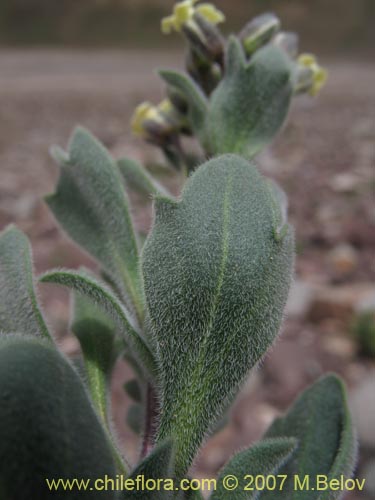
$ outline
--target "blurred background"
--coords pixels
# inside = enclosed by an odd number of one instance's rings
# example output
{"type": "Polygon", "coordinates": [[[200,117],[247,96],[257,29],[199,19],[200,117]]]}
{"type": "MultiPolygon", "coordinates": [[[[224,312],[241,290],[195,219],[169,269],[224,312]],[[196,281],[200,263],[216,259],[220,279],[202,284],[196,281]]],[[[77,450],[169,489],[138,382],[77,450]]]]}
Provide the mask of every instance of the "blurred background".
{"type": "MultiPolygon", "coordinates": [[[[261,12],[273,10],[281,18],[284,30],[298,31],[302,50],[316,53],[330,74],[329,82],[317,100],[306,96],[295,99],[287,125],[271,147],[259,156],[258,163],[265,174],[279,181],[290,197],[290,216],[296,228],[297,250],[296,280],[291,293],[281,337],[242,390],[225,428],[206,443],[193,473],[197,477],[213,476],[235,449],[249,445],[260,437],[272,420],[288,407],[299,391],[327,371],[335,371],[344,377],[349,389],[349,398],[359,436],[360,456],[356,477],[366,477],[366,493],[349,493],[347,499],[375,498],[375,118],[375,0],[216,0],[216,4],[227,14],[226,31],[238,31],[249,18],[261,12]]],[[[177,35],[165,37],[160,34],[160,18],[170,13],[173,0],[2,0],[0,4],[0,229],[14,221],[32,240],[37,272],[56,266],[75,267],[94,264],[59,231],[40,198],[52,190],[58,173],[48,153],[49,145],[56,143],[65,146],[72,129],[77,122],[87,127],[100,138],[116,157],[126,155],[143,161],[174,190],[179,182],[167,168],[161,166],[157,151],[132,138],[128,121],[136,105],[143,100],[160,101],[163,88],[155,73],[155,67],[179,67],[183,65],[182,42],[177,35]]],[[[67,294],[53,288],[42,288],[42,297],[62,349],[74,358],[79,348],[67,327],[69,307],[67,294]]],[[[128,404],[121,386],[131,376],[130,369],[120,363],[113,380],[114,418],[119,438],[130,457],[134,459],[137,452],[137,435],[124,423],[128,404]]],[[[134,215],[139,229],[147,233],[152,211],[133,196],[134,215]]]]}
{"type": "MultiPolygon", "coordinates": [[[[52,45],[56,47],[75,47],[79,46],[92,47],[104,46],[115,47],[155,48],[155,46],[170,47],[168,40],[160,38],[158,19],[168,11],[174,0],[79,0],[2,0],[0,8],[0,43],[7,46],[39,46],[52,45]]],[[[283,19],[287,28],[303,33],[304,43],[324,49],[326,53],[344,53],[358,51],[370,53],[375,37],[373,26],[375,7],[373,0],[292,0],[217,0],[216,5],[229,13],[228,20],[228,29],[236,29],[247,16],[253,16],[266,10],[277,11],[283,19]]]]}

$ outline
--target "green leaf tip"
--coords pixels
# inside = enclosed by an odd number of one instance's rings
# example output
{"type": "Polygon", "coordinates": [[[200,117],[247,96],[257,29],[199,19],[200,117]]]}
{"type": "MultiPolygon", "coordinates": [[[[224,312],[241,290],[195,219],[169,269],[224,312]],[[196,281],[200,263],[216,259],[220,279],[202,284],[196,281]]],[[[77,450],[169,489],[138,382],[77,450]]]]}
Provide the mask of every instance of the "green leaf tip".
{"type": "Polygon", "coordinates": [[[137,162],[128,158],[122,158],[117,161],[118,168],[124,180],[125,186],[128,187],[144,197],[150,199],[154,196],[160,194],[168,196],[171,196],[166,189],[153,178],[146,169],[137,162]]]}
{"type": "Polygon", "coordinates": [[[44,319],[43,314],[38,302],[35,290],[31,248],[28,240],[24,233],[12,225],[0,233],[0,332],[9,334],[15,332],[33,335],[43,337],[52,340],[44,319]]]}
{"type": "Polygon", "coordinates": [[[176,439],[177,474],[184,474],[203,438],[209,430],[212,419],[220,417],[225,406],[235,394],[249,371],[264,354],[278,332],[291,279],[294,254],[293,234],[290,228],[281,242],[274,239],[275,205],[267,184],[255,167],[246,160],[235,155],[226,155],[207,162],[190,177],[179,202],[157,198],[154,228],[146,241],[142,258],[145,292],[151,326],[155,340],[162,373],[162,413],[159,432],[159,440],[172,434],[176,439]]]}
{"type": "MultiPolygon", "coordinates": [[[[304,477],[309,476],[310,483],[313,488],[317,475],[327,476],[328,480],[337,479],[341,476],[350,477],[356,461],[357,447],[350,414],[347,405],[345,388],[340,378],[335,375],[330,374],[321,378],[302,393],[284,417],[276,419],[266,434],[266,438],[285,437],[295,437],[299,442],[298,449],[291,459],[280,470],[279,474],[287,474],[288,478],[280,495],[280,500],[299,500],[302,491],[295,491],[293,478],[297,475],[302,481],[304,477]]],[[[303,492],[305,500],[333,500],[341,497],[342,492],[329,490],[319,491],[311,489],[303,492]]],[[[261,499],[266,500],[273,498],[271,492],[262,494],[261,499]]]]}
{"type": "Polygon", "coordinates": [[[145,481],[149,479],[158,480],[163,479],[164,483],[160,490],[146,491],[139,491],[127,492],[122,495],[121,500],[129,499],[150,500],[166,500],[169,498],[174,498],[175,488],[173,481],[174,473],[174,469],[173,465],[174,459],[174,445],[172,439],[168,439],[155,447],[147,457],[135,468],[130,477],[131,479],[135,479],[139,476],[143,476],[145,481]]]}
{"type": "Polygon", "coordinates": [[[275,209],[274,236],[277,241],[281,241],[287,234],[289,230],[288,219],[288,199],[285,193],[282,189],[276,182],[271,179],[267,179],[268,187],[274,203],[275,209]]]}
{"type": "Polygon", "coordinates": [[[234,492],[225,489],[224,479],[228,476],[234,476],[239,479],[239,483],[235,493],[236,500],[257,500],[261,494],[255,489],[251,491],[245,487],[249,484],[249,475],[254,477],[259,476],[266,478],[269,476],[276,476],[283,465],[293,454],[297,448],[298,444],[297,440],[293,438],[277,438],[275,439],[266,439],[256,444],[252,447],[235,455],[223,469],[220,473],[217,482],[217,490],[209,497],[213,500],[232,500],[234,492]]]}
{"type": "Polygon", "coordinates": [[[232,74],[237,71],[242,67],[244,68],[246,65],[246,60],[245,53],[241,44],[239,40],[236,36],[232,35],[229,37],[227,49],[225,56],[227,72],[228,74],[232,74]]]}
{"type": "Polygon", "coordinates": [[[59,146],[55,145],[50,148],[50,152],[51,156],[55,161],[58,165],[65,165],[69,163],[69,154],[59,146]]]}

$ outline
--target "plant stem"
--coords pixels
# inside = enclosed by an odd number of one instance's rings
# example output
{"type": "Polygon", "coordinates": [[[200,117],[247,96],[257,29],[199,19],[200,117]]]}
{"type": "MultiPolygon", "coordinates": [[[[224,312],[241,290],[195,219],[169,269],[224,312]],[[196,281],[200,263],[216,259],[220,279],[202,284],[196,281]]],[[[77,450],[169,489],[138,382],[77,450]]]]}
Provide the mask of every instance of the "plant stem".
{"type": "Polygon", "coordinates": [[[146,399],[145,424],[143,439],[141,449],[141,458],[146,457],[153,448],[155,439],[155,435],[157,419],[158,415],[157,400],[156,393],[154,388],[149,382],[147,386],[146,399]]]}

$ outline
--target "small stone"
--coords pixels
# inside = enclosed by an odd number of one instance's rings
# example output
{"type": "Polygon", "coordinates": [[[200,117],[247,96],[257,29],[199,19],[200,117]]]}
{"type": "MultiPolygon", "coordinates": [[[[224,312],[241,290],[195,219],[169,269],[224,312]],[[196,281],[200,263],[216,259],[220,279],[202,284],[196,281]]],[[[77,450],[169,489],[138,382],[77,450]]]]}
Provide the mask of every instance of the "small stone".
{"type": "Polygon", "coordinates": [[[330,187],[331,187],[333,191],[340,193],[350,193],[355,192],[358,188],[361,181],[360,177],[357,175],[349,173],[342,173],[333,177],[330,183],[330,187]]]}
{"type": "Polygon", "coordinates": [[[375,288],[373,294],[368,294],[360,300],[358,302],[356,305],[356,313],[360,314],[370,312],[374,312],[375,314],[375,288]]]}
{"type": "Polygon", "coordinates": [[[350,400],[350,405],[352,412],[355,427],[357,430],[359,441],[364,448],[370,448],[375,450],[375,375],[373,374],[360,382],[360,384],[352,393],[350,400]]]}
{"type": "Polygon", "coordinates": [[[342,321],[351,321],[359,304],[363,301],[369,300],[374,296],[375,288],[372,283],[358,283],[354,284],[341,286],[329,286],[319,287],[313,299],[308,315],[309,319],[314,322],[319,322],[328,318],[336,318],[342,321]]]}
{"type": "Polygon", "coordinates": [[[367,370],[366,366],[361,363],[357,361],[352,361],[351,363],[347,365],[346,370],[346,377],[350,383],[354,385],[358,385],[366,376],[367,372],[367,370]]]}
{"type": "Polygon", "coordinates": [[[356,251],[351,245],[345,244],[340,244],[334,248],[328,255],[328,260],[335,274],[340,277],[349,275],[357,268],[358,262],[358,256],[356,251]]]}
{"type": "Polygon", "coordinates": [[[343,336],[327,336],[322,338],[322,345],[324,350],[332,354],[348,360],[352,359],[356,355],[357,349],[355,343],[350,339],[343,336]]]}
{"type": "Polygon", "coordinates": [[[207,442],[203,448],[198,458],[200,468],[202,468],[206,471],[212,471],[214,472],[221,468],[228,459],[231,452],[232,451],[228,449],[234,441],[234,430],[232,426],[227,426],[207,442]]]}
{"type": "Polygon", "coordinates": [[[262,403],[258,405],[255,411],[255,416],[259,421],[260,428],[265,432],[273,422],[276,418],[280,416],[280,413],[278,409],[266,403],[262,403]]]}
{"type": "Polygon", "coordinates": [[[232,422],[234,427],[242,436],[246,436],[251,441],[260,438],[263,433],[264,433],[275,418],[279,416],[279,412],[277,408],[263,401],[249,400],[244,398],[238,402],[232,412],[232,422]]]}
{"type": "Polygon", "coordinates": [[[11,215],[15,219],[19,220],[23,220],[32,215],[36,208],[39,202],[38,197],[34,194],[23,194],[23,196],[12,199],[5,200],[0,203],[0,210],[7,214],[11,215]]]}

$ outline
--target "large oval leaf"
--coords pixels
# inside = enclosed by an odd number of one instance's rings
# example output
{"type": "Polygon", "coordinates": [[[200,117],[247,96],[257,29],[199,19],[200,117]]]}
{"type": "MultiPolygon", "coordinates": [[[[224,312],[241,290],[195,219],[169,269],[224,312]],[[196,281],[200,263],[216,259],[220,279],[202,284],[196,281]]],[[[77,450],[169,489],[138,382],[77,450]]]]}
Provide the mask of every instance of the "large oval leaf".
{"type": "Polygon", "coordinates": [[[159,435],[160,440],[172,435],[176,441],[177,472],[184,474],[209,427],[235,393],[251,367],[260,359],[278,332],[291,278],[293,258],[293,236],[289,226],[285,224],[280,232],[283,216],[280,208],[268,184],[261,176],[255,167],[240,157],[228,155],[211,161],[200,167],[187,183],[180,202],[159,198],[156,204],[156,222],[144,248],[143,267],[145,290],[151,324],[158,347],[162,374],[163,403],[159,435]]]}
{"type": "Polygon", "coordinates": [[[116,497],[113,491],[102,492],[76,487],[64,492],[62,485],[59,490],[52,492],[46,481],[73,479],[94,480],[105,476],[116,477],[116,471],[110,445],[88,398],[79,377],[67,361],[49,344],[30,338],[7,336],[0,339],[0,497],[6,499],[35,499],[42,500],[51,498],[88,499],[105,498],[109,500],[116,497]]]}

